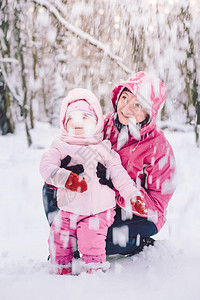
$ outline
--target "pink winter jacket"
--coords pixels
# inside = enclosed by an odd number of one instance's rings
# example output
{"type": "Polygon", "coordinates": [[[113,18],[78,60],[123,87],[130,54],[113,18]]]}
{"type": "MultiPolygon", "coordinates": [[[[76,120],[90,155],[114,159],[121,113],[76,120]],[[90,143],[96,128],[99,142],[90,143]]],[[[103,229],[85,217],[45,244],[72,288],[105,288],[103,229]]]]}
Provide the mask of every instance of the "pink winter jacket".
{"type": "MultiPolygon", "coordinates": [[[[121,83],[113,90],[112,101],[115,111],[116,103],[120,94],[124,87],[127,87],[133,94],[137,95],[138,99],[147,110],[150,116],[150,122],[142,127],[140,130],[140,139],[135,139],[130,133],[128,139],[122,147],[118,149],[119,132],[116,127],[114,120],[114,113],[107,115],[104,124],[104,138],[111,141],[112,149],[116,150],[119,153],[123,167],[125,168],[130,176],[136,183],[138,188],[142,194],[148,210],[148,219],[153,221],[159,231],[165,222],[168,203],[175,189],[175,182],[174,178],[175,170],[175,158],[171,147],[164,134],[156,125],[156,119],[158,111],[164,101],[166,89],[163,83],[158,79],[152,79],[149,75],[144,72],[139,72],[127,81],[121,83]]],[[[125,203],[122,195],[117,194],[117,203],[120,207],[124,207],[125,203]]]]}
{"type": "Polygon", "coordinates": [[[58,187],[57,198],[57,203],[59,208],[66,211],[81,215],[89,215],[96,214],[116,206],[115,196],[115,192],[108,187],[100,184],[96,174],[96,169],[98,162],[102,163],[107,169],[112,180],[113,184],[123,198],[128,200],[138,194],[138,190],[133,181],[122,166],[119,155],[115,151],[111,149],[111,143],[106,140],[102,141],[103,137],[103,128],[104,122],[101,108],[98,100],[92,93],[84,89],[73,89],[64,100],[61,108],[60,123],[62,130],[62,136],[53,142],[49,150],[43,154],[40,165],[40,171],[43,178],[48,184],[58,187]],[[97,116],[98,120],[95,134],[86,137],[85,135],[75,136],[69,135],[65,129],[63,124],[65,119],[68,105],[80,99],[85,99],[93,108],[97,116]],[[84,177],[87,183],[88,189],[83,193],[73,192],[65,188],[65,184],[71,171],[60,168],[61,162],[68,154],[72,157],[69,166],[78,164],[82,164],[84,168],[84,177]]]}

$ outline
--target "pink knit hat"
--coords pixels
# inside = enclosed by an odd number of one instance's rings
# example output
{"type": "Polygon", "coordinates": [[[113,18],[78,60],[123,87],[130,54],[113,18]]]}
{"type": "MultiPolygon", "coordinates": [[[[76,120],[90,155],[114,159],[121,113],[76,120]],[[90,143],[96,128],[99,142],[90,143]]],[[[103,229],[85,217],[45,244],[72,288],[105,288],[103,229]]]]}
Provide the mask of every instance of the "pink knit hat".
{"type": "Polygon", "coordinates": [[[94,119],[97,120],[97,117],[93,108],[92,107],[86,100],[82,99],[80,100],[78,100],[68,105],[65,117],[63,121],[64,124],[66,124],[69,118],[72,113],[77,111],[79,112],[83,112],[81,113],[86,114],[90,116],[94,119]]]}

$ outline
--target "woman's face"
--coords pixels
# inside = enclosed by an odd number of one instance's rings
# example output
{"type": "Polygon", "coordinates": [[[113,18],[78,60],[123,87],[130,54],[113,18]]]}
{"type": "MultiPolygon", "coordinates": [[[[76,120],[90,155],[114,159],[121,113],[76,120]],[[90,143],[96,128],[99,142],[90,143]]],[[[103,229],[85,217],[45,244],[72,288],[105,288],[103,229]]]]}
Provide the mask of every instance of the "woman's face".
{"type": "Polygon", "coordinates": [[[142,107],[137,100],[137,97],[133,94],[131,92],[125,91],[123,91],[118,101],[117,107],[117,111],[120,123],[124,125],[128,125],[129,123],[129,119],[134,117],[137,123],[141,122],[145,120],[148,114],[147,113],[142,107]]]}

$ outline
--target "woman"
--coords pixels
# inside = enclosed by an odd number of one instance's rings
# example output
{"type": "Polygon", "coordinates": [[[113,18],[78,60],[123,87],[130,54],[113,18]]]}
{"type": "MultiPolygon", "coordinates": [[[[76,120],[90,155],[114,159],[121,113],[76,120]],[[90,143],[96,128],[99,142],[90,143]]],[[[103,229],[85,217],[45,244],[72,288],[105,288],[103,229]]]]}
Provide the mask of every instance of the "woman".
{"type": "MultiPolygon", "coordinates": [[[[175,162],[173,151],[163,132],[156,125],[156,118],[159,110],[163,104],[165,96],[166,89],[162,81],[144,72],[139,72],[131,77],[130,79],[119,84],[113,91],[112,100],[114,112],[106,116],[104,124],[104,139],[110,140],[113,150],[117,151],[120,156],[123,166],[131,177],[135,182],[143,197],[148,212],[146,217],[137,215],[133,212],[131,215],[126,213],[126,207],[124,199],[116,192],[116,198],[117,204],[115,220],[108,231],[106,243],[106,255],[117,254],[134,254],[139,252],[148,244],[154,241],[148,238],[157,233],[165,223],[166,209],[175,189],[174,184],[175,162]]],[[[44,187],[44,205],[46,214],[50,224],[53,220],[52,217],[56,211],[56,195],[54,191],[44,187]]],[[[97,171],[97,175],[100,179],[100,184],[105,184],[113,188],[111,180],[107,178],[106,169],[100,164],[98,164],[97,171]]],[[[67,157],[62,166],[67,168],[70,157],[67,157]]],[[[81,165],[69,168],[75,168],[79,173],[81,165]]]]}

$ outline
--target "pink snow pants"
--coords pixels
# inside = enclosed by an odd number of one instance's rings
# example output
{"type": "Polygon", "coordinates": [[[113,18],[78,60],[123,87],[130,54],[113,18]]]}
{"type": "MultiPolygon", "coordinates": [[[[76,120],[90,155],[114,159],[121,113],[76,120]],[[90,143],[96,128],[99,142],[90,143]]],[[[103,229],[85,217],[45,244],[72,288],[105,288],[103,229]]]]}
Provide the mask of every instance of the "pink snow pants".
{"type": "Polygon", "coordinates": [[[112,224],[114,220],[115,212],[114,208],[113,208],[95,215],[87,216],[78,215],[65,211],[60,210],[56,216],[55,220],[51,226],[49,240],[49,247],[51,259],[51,263],[66,265],[71,262],[73,257],[73,253],[76,249],[78,243],[78,249],[82,255],[81,259],[86,263],[97,262],[102,262],[106,261],[106,251],[105,251],[107,231],[112,224]]]}

